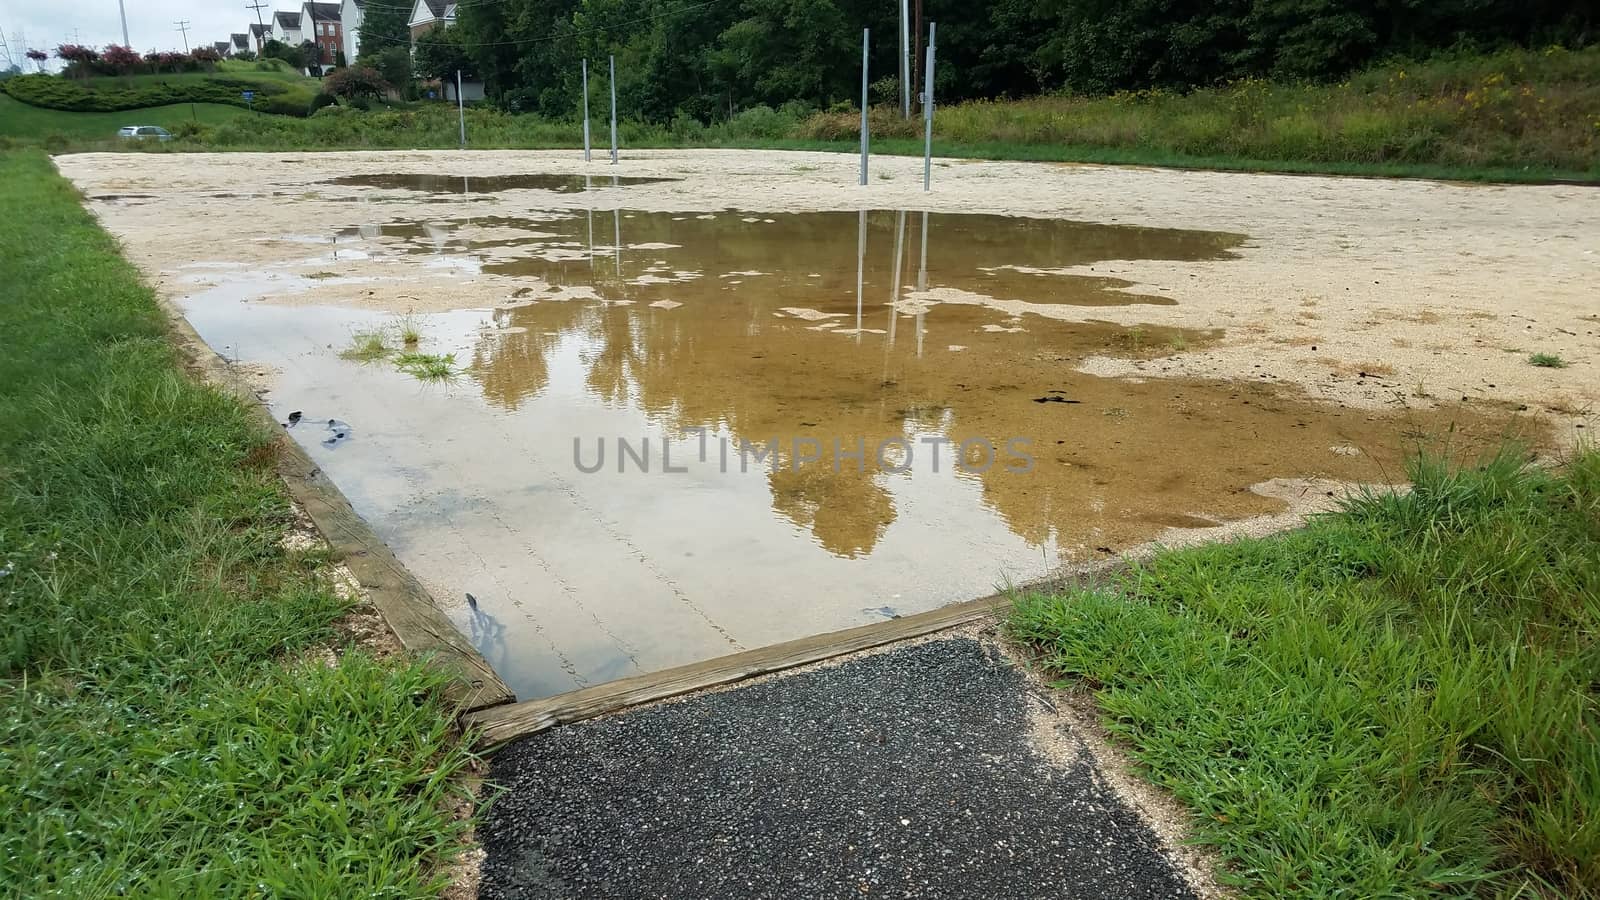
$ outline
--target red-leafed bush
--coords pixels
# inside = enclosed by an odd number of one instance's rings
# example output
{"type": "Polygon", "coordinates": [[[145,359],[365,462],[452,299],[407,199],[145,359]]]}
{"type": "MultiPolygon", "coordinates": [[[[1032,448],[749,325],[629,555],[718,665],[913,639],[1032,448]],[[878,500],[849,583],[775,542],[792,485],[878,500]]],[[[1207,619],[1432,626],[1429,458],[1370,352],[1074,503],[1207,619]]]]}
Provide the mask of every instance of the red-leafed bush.
{"type": "Polygon", "coordinates": [[[112,74],[125,75],[134,72],[144,61],[140,54],[128,47],[111,44],[100,55],[100,61],[112,74]]]}

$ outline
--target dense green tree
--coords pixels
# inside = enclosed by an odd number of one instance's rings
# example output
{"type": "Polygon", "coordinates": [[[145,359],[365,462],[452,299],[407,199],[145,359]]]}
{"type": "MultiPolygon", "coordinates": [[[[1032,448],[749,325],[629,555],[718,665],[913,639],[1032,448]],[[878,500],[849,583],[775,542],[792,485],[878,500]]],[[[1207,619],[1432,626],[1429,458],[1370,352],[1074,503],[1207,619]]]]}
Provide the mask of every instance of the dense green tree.
{"type": "MultiPolygon", "coordinates": [[[[1244,77],[1329,79],[1391,55],[1423,56],[1444,50],[1556,43],[1579,46],[1595,38],[1595,4],[1539,0],[1005,0],[977,4],[961,0],[923,0],[923,37],[929,20],[939,22],[936,94],[948,101],[1064,90],[1094,92],[1151,87],[1186,89],[1244,77]]],[[[571,117],[581,107],[580,60],[590,60],[591,107],[602,115],[608,103],[607,57],[616,56],[618,105],[623,115],[663,122],[685,115],[704,121],[729,117],[758,104],[821,107],[858,102],[861,28],[870,28],[872,80],[898,100],[898,4],[882,0],[497,0],[461,4],[455,40],[484,80],[490,96],[507,108],[571,117]]]]}
{"type": "Polygon", "coordinates": [[[380,53],[395,47],[410,48],[410,33],[408,25],[410,7],[391,1],[382,3],[370,3],[365,6],[361,24],[358,30],[359,48],[358,61],[368,64],[380,53]]]}
{"type": "Polygon", "coordinates": [[[419,77],[430,79],[453,80],[459,70],[463,78],[477,79],[476,65],[466,51],[463,29],[458,25],[449,25],[433,29],[417,40],[414,52],[414,69],[419,77]]]}

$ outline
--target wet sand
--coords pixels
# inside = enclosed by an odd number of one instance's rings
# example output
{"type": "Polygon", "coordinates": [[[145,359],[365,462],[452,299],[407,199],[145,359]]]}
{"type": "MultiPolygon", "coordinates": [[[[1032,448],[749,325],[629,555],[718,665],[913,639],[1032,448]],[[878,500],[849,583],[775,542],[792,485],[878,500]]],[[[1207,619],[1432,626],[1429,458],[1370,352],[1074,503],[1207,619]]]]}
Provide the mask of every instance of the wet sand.
{"type": "Polygon", "coordinates": [[[275,411],[306,413],[294,433],[524,699],[968,598],[1143,545],[1258,530],[1325,501],[1341,482],[1393,482],[1404,454],[1420,445],[1471,453],[1509,434],[1556,446],[1582,434],[1600,388],[1594,373],[1595,201],[1581,188],[1503,188],[1016,164],[955,163],[935,169],[936,191],[923,195],[913,160],[874,160],[890,178],[857,188],[848,159],[818,154],[657,152],[624,159],[615,188],[608,168],[565,153],[72,156],[57,160],[130,254],[222,354],[256,370],[275,411]],[[460,378],[424,385],[385,360],[364,364],[342,357],[356,333],[397,330],[406,312],[425,352],[454,355],[460,378]],[[1572,367],[1535,370],[1524,359],[1532,351],[1561,353],[1572,367]],[[324,446],[326,418],[348,423],[348,437],[324,446]]]}

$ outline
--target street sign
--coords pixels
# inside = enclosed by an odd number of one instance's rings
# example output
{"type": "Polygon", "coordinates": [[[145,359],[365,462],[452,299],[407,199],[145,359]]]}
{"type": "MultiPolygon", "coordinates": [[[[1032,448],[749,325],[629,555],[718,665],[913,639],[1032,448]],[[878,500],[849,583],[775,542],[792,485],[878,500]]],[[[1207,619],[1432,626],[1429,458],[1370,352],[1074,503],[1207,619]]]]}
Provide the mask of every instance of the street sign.
{"type": "Polygon", "coordinates": [[[241,97],[246,100],[248,109],[253,112],[253,102],[254,90],[245,90],[241,92],[241,97]]]}

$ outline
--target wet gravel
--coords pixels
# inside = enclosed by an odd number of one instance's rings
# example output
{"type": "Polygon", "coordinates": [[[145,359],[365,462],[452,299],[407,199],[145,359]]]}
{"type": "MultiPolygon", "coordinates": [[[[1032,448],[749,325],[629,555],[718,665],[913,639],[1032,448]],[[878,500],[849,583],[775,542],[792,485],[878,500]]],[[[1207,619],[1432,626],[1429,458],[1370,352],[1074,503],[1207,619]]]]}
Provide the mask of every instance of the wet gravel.
{"type": "Polygon", "coordinates": [[[1028,705],[1044,702],[1030,694],[1022,677],[991,647],[965,638],[922,643],[824,668],[538,734],[503,749],[492,761],[492,778],[505,789],[478,832],[486,852],[480,898],[856,898],[867,897],[1008,898],[1165,898],[1194,896],[1158,848],[1153,834],[1117,799],[1086,756],[1065,766],[1041,756],[1029,743],[1028,705]]]}

